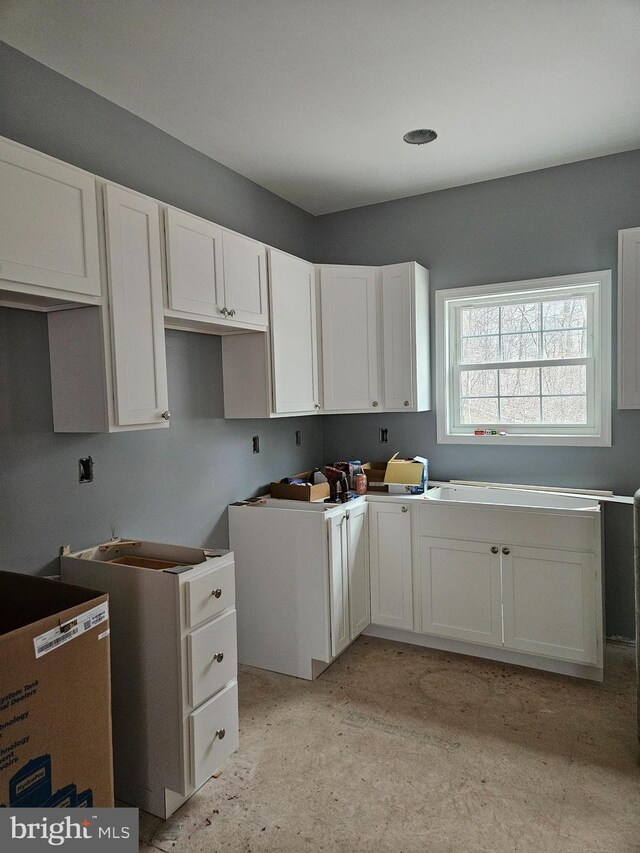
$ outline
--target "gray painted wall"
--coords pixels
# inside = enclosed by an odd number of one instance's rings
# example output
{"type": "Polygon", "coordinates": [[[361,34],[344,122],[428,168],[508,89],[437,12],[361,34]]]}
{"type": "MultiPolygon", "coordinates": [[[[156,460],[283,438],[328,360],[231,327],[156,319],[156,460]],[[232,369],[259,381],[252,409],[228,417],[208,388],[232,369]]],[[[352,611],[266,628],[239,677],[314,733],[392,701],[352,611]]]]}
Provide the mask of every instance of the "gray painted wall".
{"type": "MultiPolygon", "coordinates": [[[[169,390],[173,416],[171,429],[104,436],[65,436],[52,433],[46,317],[30,312],[0,309],[0,568],[52,574],[60,544],[82,547],[119,533],[191,544],[226,545],[225,507],[230,501],[258,492],[270,479],[339,457],[379,458],[378,427],[390,428],[389,452],[428,455],[433,477],[456,477],[612,488],[628,495],[640,485],[640,412],[614,412],[614,445],[610,449],[438,447],[432,413],[327,417],[277,421],[225,421],[222,416],[220,340],[214,337],[167,331],[169,390]],[[96,459],[96,481],[82,487],[77,482],[77,458],[89,454],[96,459]],[[260,433],[262,454],[251,454],[251,435],[260,433]],[[294,447],[293,434],[298,427],[303,431],[303,448],[294,447]]],[[[616,230],[640,224],[640,152],[634,152],[315,218],[112,104],[0,42],[0,134],[301,256],[326,262],[381,264],[414,259],[430,268],[433,289],[616,267],[616,230]]],[[[624,508],[607,511],[607,610],[609,634],[633,635],[632,514],[624,508]]]]}
{"type": "MultiPolygon", "coordinates": [[[[57,571],[56,557],[61,544],[83,547],[121,534],[186,544],[224,547],[227,543],[226,506],[230,502],[256,493],[271,480],[313,466],[322,457],[320,418],[266,421],[224,421],[220,338],[171,330],[166,333],[170,403],[173,415],[170,428],[110,435],[61,435],[53,434],[46,315],[4,308],[0,310],[0,568],[7,570],[49,574],[57,571]],[[88,455],[95,459],[95,482],[78,485],[78,458],[88,455]],[[252,454],[251,436],[260,434],[261,453],[252,454]],[[303,447],[295,448],[294,430],[302,429],[303,447]]],[[[0,134],[306,258],[314,258],[314,222],[313,217],[125,111],[0,42],[0,134]]]]}
{"type": "MultiPolygon", "coordinates": [[[[431,290],[572,273],[610,268],[617,279],[617,230],[640,225],[640,150],[621,154],[318,217],[317,222],[317,258],[326,263],[385,264],[414,259],[430,269],[431,290]]],[[[613,444],[612,448],[522,447],[474,447],[466,445],[437,445],[435,413],[344,416],[324,418],[323,437],[325,458],[384,458],[385,452],[428,456],[432,478],[452,478],[610,489],[630,496],[640,485],[640,411],[613,411],[613,444]],[[378,428],[389,428],[389,445],[378,444],[378,428]]],[[[632,637],[634,631],[632,509],[613,508],[606,511],[606,581],[608,633],[632,637]]],[[[415,153],[428,158],[428,148],[415,153]]]]}

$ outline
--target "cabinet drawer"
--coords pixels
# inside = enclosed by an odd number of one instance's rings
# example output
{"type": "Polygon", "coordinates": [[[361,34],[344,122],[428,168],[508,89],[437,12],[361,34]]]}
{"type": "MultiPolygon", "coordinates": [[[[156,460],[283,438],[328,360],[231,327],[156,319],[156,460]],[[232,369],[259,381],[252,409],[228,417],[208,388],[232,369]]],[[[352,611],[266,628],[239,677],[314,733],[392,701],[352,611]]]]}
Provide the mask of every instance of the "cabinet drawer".
{"type": "Polygon", "coordinates": [[[502,545],[517,544],[535,547],[543,544],[545,547],[588,552],[593,552],[595,548],[596,527],[592,515],[579,516],[575,513],[565,513],[555,510],[548,512],[529,512],[517,510],[476,507],[449,507],[428,505],[419,507],[419,528],[421,536],[459,539],[462,530],[465,539],[502,545]]]}
{"type": "Polygon", "coordinates": [[[227,683],[236,677],[237,665],[236,612],[233,611],[197,629],[187,637],[187,649],[189,665],[189,700],[192,707],[196,707],[219,690],[227,683]]]}
{"type": "Polygon", "coordinates": [[[213,617],[218,613],[235,604],[234,564],[227,564],[217,568],[212,566],[212,570],[185,583],[186,611],[186,626],[192,628],[213,617]]]}
{"type": "Polygon", "coordinates": [[[194,788],[199,788],[219,768],[226,758],[238,748],[238,699],[237,682],[234,682],[189,716],[190,738],[191,779],[194,788]]]}

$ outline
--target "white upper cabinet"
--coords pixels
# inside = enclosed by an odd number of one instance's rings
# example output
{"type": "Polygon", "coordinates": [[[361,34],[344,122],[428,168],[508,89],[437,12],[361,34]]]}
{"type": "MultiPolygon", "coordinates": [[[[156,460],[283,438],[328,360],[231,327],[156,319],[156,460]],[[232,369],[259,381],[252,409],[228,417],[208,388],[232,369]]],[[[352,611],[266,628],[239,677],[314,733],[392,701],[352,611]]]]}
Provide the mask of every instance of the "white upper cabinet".
{"type": "Polygon", "coordinates": [[[218,279],[216,289],[218,305],[222,304],[230,317],[235,321],[264,327],[268,326],[266,250],[263,244],[229,231],[223,231],[223,252],[224,278],[222,284],[218,279]]]}
{"type": "Polygon", "coordinates": [[[101,292],[95,183],[94,176],[59,161],[2,138],[0,142],[0,290],[67,301],[98,303],[101,292]]]}
{"type": "Polygon", "coordinates": [[[222,228],[207,221],[173,208],[166,208],[165,213],[167,263],[168,309],[220,320],[224,306],[224,289],[221,283],[223,275],[222,248],[222,228]],[[217,301],[222,294],[222,305],[217,301]]]}
{"type": "Polygon", "coordinates": [[[640,408],[640,227],[619,231],[618,284],[618,409],[633,409],[640,408]]]}
{"type": "Polygon", "coordinates": [[[162,291],[162,271],[159,212],[158,205],[144,197],[112,185],[106,185],[104,194],[106,242],[115,410],[115,423],[119,426],[168,424],[168,403],[162,291]]]}
{"type": "Polygon", "coordinates": [[[382,318],[384,385],[384,406],[385,410],[412,411],[422,411],[430,408],[429,306],[428,271],[414,262],[382,267],[382,318]]]}
{"type": "Polygon", "coordinates": [[[379,292],[378,271],[375,267],[321,266],[320,271],[320,295],[322,342],[322,379],[324,410],[328,412],[363,411],[374,411],[382,406],[379,335],[378,329],[379,313],[379,292]]]}
{"type": "Polygon", "coordinates": [[[166,325],[176,328],[191,329],[218,334],[231,334],[241,331],[264,330],[268,324],[266,250],[264,245],[223,228],[208,221],[174,208],[166,208],[165,213],[165,226],[167,265],[167,282],[166,325]]]}
{"type": "Polygon", "coordinates": [[[270,336],[271,346],[273,390],[273,409],[275,413],[292,413],[313,412],[319,409],[318,396],[315,271],[314,265],[279,251],[269,249],[270,336]]]}
{"type": "Polygon", "coordinates": [[[320,410],[317,363],[316,299],[315,265],[280,251],[268,249],[270,326],[267,332],[224,336],[222,344],[225,418],[265,418],[315,414],[320,410]]]}
{"type": "Polygon", "coordinates": [[[103,189],[104,212],[106,297],[102,307],[86,306],[48,313],[54,432],[111,432],[169,426],[169,420],[162,295],[163,287],[159,212],[158,205],[150,199],[116,186],[106,184],[103,189]]]}

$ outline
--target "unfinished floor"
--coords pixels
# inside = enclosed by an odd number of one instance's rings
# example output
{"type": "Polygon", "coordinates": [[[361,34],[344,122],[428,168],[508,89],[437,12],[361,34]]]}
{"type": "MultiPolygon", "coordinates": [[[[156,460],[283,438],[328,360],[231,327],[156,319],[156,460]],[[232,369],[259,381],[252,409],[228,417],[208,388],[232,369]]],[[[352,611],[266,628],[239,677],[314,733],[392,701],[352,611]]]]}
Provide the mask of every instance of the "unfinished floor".
{"type": "Polygon", "coordinates": [[[221,853],[225,851],[306,851],[458,853],[515,853],[627,853],[640,850],[640,773],[635,728],[635,678],[633,650],[629,646],[609,645],[604,685],[396,643],[362,637],[314,683],[245,667],[240,672],[240,749],[226,764],[220,778],[211,780],[166,823],[141,813],[141,850],[221,853]]]}

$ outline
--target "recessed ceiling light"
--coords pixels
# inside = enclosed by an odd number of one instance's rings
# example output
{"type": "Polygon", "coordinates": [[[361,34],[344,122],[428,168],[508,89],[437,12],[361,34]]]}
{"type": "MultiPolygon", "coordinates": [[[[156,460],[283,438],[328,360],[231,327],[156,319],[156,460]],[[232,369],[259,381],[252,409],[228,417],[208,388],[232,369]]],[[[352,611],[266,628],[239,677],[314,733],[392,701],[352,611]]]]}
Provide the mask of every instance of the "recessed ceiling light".
{"type": "Polygon", "coordinates": [[[418,129],[407,132],[403,137],[404,141],[409,144],[416,145],[421,145],[432,141],[437,138],[437,133],[431,129],[418,129]]]}

